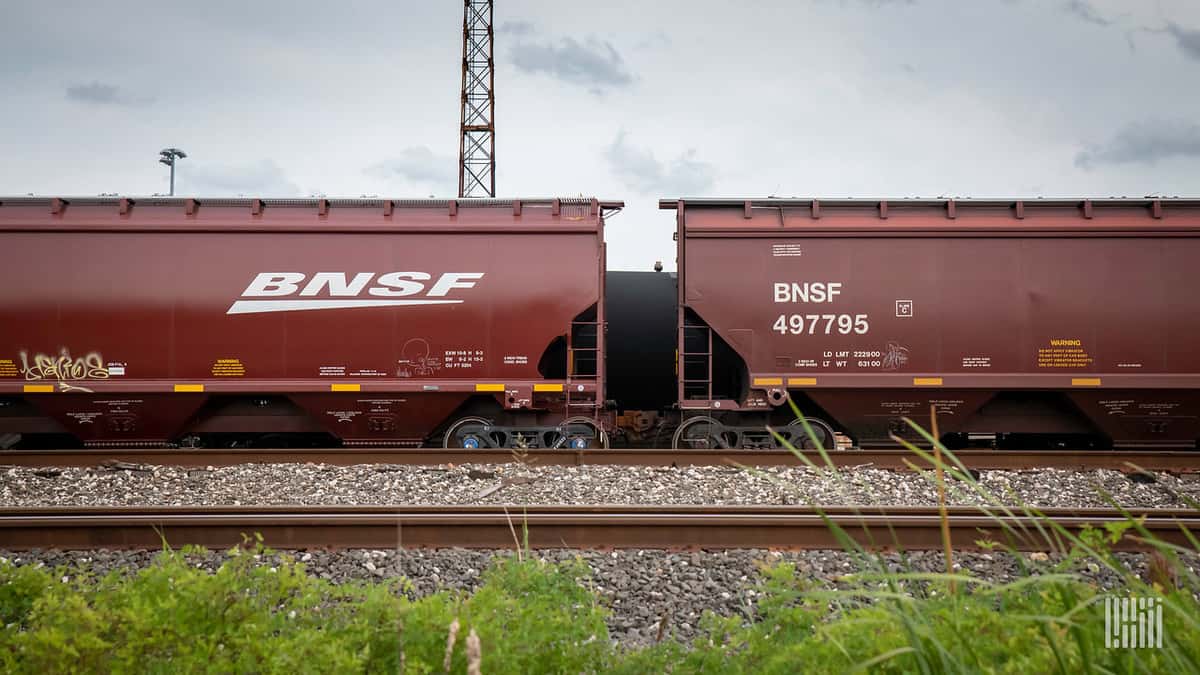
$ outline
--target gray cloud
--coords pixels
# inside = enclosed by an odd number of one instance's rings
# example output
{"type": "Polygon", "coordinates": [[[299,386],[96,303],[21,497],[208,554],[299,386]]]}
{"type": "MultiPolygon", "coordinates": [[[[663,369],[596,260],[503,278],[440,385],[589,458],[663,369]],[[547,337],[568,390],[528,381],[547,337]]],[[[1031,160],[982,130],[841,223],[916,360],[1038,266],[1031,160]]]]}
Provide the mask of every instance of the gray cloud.
{"type": "Polygon", "coordinates": [[[408,181],[436,190],[452,190],[457,179],[455,158],[437,156],[428,146],[413,146],[403,149],[397,156],[374,165],[365,170],[368,174],[384,178],[399,177],[408,181]]]}
{"type": "Polygon", "coordinates": [[[496,31],[500,33],[521,36],[531,35],[537,32],[536,26],[532,22],[520,20],[514,21],[504,21],[496,31]]]}
{"type": "Polygon", "coordinates": [[[1108,141],[1102,144],[1092,144],[1076,155],[1075,165],[1088,170],[1102,164],[1129,164],[1133,163],[1154,164],[1159,160],[1183,157],[1200,158],[1200,124],[1182,120],[1159,120],[1135,123],[1122,128],[1108,141]]]}
{"type": "Polygon", "coordinates": [[[714,170],[711,164],[697,160],[693,148],[668,162],[659,161],[649,149],[635,148],[628,143],[626,132],[620,131],[613,143],[605,150],[604,156],[612,170],[626,186],[643,194],[689,196],[699,195],[710,191],[714,181],[714,170]]]}
{"type": "Polygon", "coordinates": [[[585,86],[595,93],[600,93],[604,87],[621,87],[630,85],[634,79],[621,56],[609,42],[589,37],[582,43],[571,37],[561,39],[557,45],[548,43],[519,42],[510,49],[509,58],[519,70],[533,74],[544,73],[565,82],[585,86]]]}
{"type": "Polygon", "coordinates": [[[1086,0],[1069,0],[1063,4],[1063,9],[1067,12],[1086,22],[1102,26],[1108,26],[1112,24],[1112,21],[1106,19],[1100,15],[1094,7],[1086,0]]]}
{"type": "Polygon", "coordinates": [[[200,163],[190,164],[188,159],[178,161],[176,194],[190,194],[208,196],[250,196],[281,197],[302,196],[302,192],[296,184],[289,180],[283,169],[271,159],[263,159],[252,163],[240,165],[213,165],[200,163]]]}
{"type": "Polygon", "coordinates": [[[1192,30],[1184,28],[1173,22],[1168,21],[1166,30],[1175,40],[1180,49],[1191,58],[1200,60],[1200,30],[1192,30]]]}
{"type": "Polygon", "coordinates": [[[135,95],[118,86],[94,81],[92,83],[71,85],[66,88],[66,97],[70,100],[90,104],[104,105],[131,106],[147,105],[153,101],[151,97],[135,95]]]}

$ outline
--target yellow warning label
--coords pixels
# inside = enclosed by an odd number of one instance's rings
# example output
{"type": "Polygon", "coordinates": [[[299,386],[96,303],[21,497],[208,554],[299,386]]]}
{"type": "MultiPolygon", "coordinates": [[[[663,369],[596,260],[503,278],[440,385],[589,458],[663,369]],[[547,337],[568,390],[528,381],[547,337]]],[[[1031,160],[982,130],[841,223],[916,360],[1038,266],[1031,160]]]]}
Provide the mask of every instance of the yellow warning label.
{"type": "Polygon", "coordinates": [[[217,377],[241,377],[245,375],[245,368],[239,359],[233,358],[231,359],[227,358],[225,359],[217,359],[212,367],[211,374],[217,377]]]}
{"type": "Polygon", "coordinates": [[[0,359],[0,377],[14,377],[18,376],[19,372],[13,360],[9,359],[0,359]]]}
{"type": "Polygon", "coordinates": [[[1048,346],[1039,348],[1037,362],[1038,368],[1078,368],[1082,369],[1091,367],[1094,361],[1082,345],[1082,341],[1078,339],[1050,339],[1048,346]]]}

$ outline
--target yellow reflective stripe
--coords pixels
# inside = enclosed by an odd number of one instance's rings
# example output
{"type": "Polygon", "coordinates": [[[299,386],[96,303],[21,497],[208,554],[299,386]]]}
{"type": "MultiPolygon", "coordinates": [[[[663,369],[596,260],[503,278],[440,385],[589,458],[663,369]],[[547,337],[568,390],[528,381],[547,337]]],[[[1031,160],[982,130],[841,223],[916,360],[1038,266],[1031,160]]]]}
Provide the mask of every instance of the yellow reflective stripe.
{"type": "Polygon", "coordinates": [[[534,392],[562,392],[564,389],[564,385],[560,383],[556,384],[551,383],[539,384],[535,383],[533,387],[534,392]]]}
{"type": "Polygon", "coordinates": [[[787,382],[789,386],[815,386],[817,383],[817,378],[804,377],[802,378],[788,378],[787,382]]]}
{"type": "Polygon", "coordinates": [[[753,385],[758,386],[778,386],[783,384],[783,378],[779,377],[766,377],[762,378],[753,378],[753,385]]]}
{"type": "Polygon", "coordinates": [[[174,392],[204,392],[204,384],[174,384],[174,392]]]}
{"type": "Polygon", "coordinates": [[[913,382],[914,386],[939,386],[943,385],[943,378],[939,377],[914,377],[913,382]]]}
{"type": "Polygon", "coordinates": [[[361,384],[341,383],[334,383],[330,385],[330,391],[341,392],[356,392],[361,391],[361,384]]]}
{"type": "Polygon", "coordinates": [[[505,391],[505,385],[501,383],[477,383],[474,389],[478,392],[501,392],[505,391]]]}
{"type": "Polygon", "coordinates": [[[25,384],[22,390],[26,393],[53,393],[54,389],[54,385],[37,385],[25,384]]]}
{"type": "Polygon", "coordinates": [[[1102,383],[1101,378],[1072,378],[1072,386],[1101,386],[1102,383]]]}

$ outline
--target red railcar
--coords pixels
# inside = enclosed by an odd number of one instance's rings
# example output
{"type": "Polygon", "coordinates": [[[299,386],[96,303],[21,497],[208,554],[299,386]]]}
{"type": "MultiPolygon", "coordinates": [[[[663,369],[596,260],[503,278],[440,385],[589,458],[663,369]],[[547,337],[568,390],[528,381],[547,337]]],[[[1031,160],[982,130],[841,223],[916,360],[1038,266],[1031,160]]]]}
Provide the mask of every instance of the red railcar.
{"type": "Polygon", "coordinates": [[[604,382],[604,215],[621,204],[585,199],[541,200],[341,200],[15,198],[0,201],[0,436],[5,443],[63,442],[63,434],[89,445],[175,442],[212,445],[320,443],[335,437],[348,444],[420,444],[439,441],[458,446],[583,446],[603,442],[597,411],[603,402],[604,382]]]}
{"type": "MultiPolygon", "coordinates": [[[[933,405],[947,439],[962,445],[969,442],[1194,447],[1200,434],[1200,201],[1163,199],[983,201],[927,200],[879,201],[753,200],[702,199],[659,202],[661,208],[676,210],[679,272],[678,398],[686,416],[675,438],[676,446],[771,444],[763,425],[788,423],[794,416],[786,402],[791,398],[828,438],[842,432],[861,445],[886,444],[890,435],[907,433],[904,417],[926,420],[933,405]]],[[[783,432],[799,440],[795,427],[783,432]]]]}

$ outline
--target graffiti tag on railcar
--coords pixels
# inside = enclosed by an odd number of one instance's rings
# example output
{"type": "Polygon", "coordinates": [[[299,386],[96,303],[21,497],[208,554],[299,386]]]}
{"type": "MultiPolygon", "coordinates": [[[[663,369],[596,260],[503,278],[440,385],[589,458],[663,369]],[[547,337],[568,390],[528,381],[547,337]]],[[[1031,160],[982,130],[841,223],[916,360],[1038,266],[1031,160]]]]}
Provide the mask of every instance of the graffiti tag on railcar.
{"type": "MultiPolygon", "coordinates": [[[[432,349],[428,341],[423,338],[411,338],[405,342],[401,349],[401,358],[398,362],[398,367],[395,373],[396,377],[431,377],[444,365],[442,359],[432,356],[432,349]]],[[[447,364],[450,360],[447,356],[447,364]]]]}
{"type": "Polygon", "coordinates": [[[91,352],[82,357],[74,358],[64,346],[56,357],[39,352],[33,356],[31,364],[28,352],[24,351],[19,352],[22,373],[27,381],[50,380],[66,381],[92,379],[108,379],[110,375],[109,370],[105,367],[102,355],[97,352],[91,352]]]}
{"type": "Polygon", "coordinates": [[[883,367],[887,370],[897,370],[908,362],[908,348],[893,342],[888,342],[886,350],[882,360],[883,367]]]}

